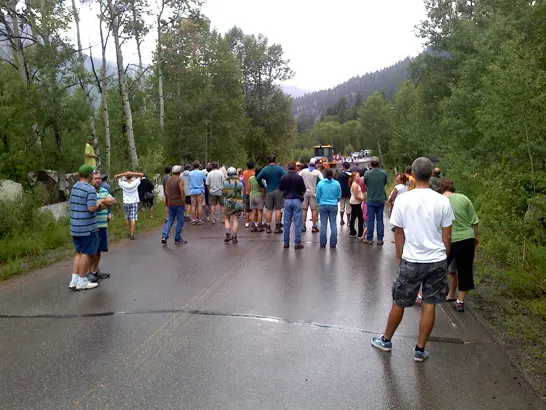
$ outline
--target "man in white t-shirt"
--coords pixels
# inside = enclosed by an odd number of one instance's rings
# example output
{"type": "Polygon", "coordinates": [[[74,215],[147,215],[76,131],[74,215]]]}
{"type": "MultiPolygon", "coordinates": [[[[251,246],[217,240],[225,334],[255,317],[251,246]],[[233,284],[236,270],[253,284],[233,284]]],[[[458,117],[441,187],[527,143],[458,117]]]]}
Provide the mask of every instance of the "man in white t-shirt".
{"type": "Polygon", "coordinates": [[[134,234],[136,227],[136,222],[138,219],[138,208],[140,200],[138,190],[141,180],[144,174],[135,172],[127,171],[127,172],[120,174],[114,176],[123,192],[123,200],[125,215],[125,222],[127,230],[127,236],[132,240],[136,239],[134,234]]]}
{"type": "Polygon", "coordinates": [[[396,252],[400,262],[397,269],[397,276],[393,285],[393,303],[384,335],[372,338],[372,346],[388,352],[392,349],[392,338],[403,317],[405,307],[413,306],[420,288],[422,286],[423,299],[422,312],[418,340],[414,350],[414,360],[418,362],[424,361],[428,356],[425,346],[434,326],[436,304],[444,303],[448,292],[447,265],[447,257],[450,251],[452,222],[455,218],[449,199],[429,188],[429,180],[432,174],[433,164],[428,158],[420,157],[413,162],[412,173],[416,181],[415,189],[404,194],[397,199],[390,221],[396,228],[395,234],[396,252]]]}
{"type": "Polygon", "coordinates": [[[303,225],[302,232],[306,232],[306,228],[307,216],[309,207],[311,208],[312,216],[312,233],[320,232],[317,225],[318,221],[318,202],[316,198],[316,189],[319,182],[324,178],[322,173],[315,168],[316,161],[315,158],[311,158],[308,168],[301,170],[300,175],[303,179],[306,187],[303,204],[303,225]]]}
{"type": "Polygon", "coordinates": [[[206,181],[206,185],[208,186],[209,198],[209,203],[211,207],[212,223],[216,223],[216,206],[220,206],[220,213],[223,214],[224,210],[223,186],[226,179],[222,171],[218,169],[219,165],[216,161],[211,163],[212,170],[207,174],[206,181]]]}

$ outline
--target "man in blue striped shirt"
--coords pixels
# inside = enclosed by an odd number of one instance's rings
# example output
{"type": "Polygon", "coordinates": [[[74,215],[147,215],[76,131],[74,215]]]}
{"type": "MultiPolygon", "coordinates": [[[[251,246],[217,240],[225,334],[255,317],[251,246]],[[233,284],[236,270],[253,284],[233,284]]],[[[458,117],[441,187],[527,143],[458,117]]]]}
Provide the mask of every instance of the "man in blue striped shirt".
{"type": "Polygon", "coordinates": [[[73,187],[70,194],[70,232],[73,238],[76,254],[74,261],[72,278],[68,289],[79,290],[93,289],[99,285],[96,283],[92,283],[87,280],[87,275],[89,271],[92,256],[96,254],[98,250],[98,227],[95,213],[106,207],[101,201],[97,201],[97,196],[95,188],[89,184],[90,178],[93,173],[93,167],[89,165],[82,165],[79,170],[79,174],[80,180],[73,187]]]}

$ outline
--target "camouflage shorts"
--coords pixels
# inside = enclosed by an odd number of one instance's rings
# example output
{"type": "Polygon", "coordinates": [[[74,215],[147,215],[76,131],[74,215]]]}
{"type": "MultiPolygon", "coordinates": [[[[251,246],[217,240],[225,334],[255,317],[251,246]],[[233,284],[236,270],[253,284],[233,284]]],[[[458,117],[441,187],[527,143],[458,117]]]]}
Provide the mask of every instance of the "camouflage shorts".
{"type": "Polygon", "coordinates": [[[402,307],[410,307],[414,305],[419,290],[422,285],[423,303],[432,304],[440,304],[445,302],[448,291],[447,260],[431,263],[415,263],[402,260],[398,266],[397,271],[397,276],[394,282],[392,290],[393,298],[394,303],[402,307]]]}

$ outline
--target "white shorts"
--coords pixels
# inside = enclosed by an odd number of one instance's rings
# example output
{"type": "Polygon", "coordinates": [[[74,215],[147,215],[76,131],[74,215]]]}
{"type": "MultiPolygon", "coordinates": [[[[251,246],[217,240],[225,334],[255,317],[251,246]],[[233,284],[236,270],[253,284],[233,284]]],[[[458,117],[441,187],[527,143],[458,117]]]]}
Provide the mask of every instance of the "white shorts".
{"type": "Polygon", "coordinates": [[[350,197],[347,198],[341,198],[340,202],[339,203],[339,212],[344,212],[350,215],[351,211],[350,197]]]}

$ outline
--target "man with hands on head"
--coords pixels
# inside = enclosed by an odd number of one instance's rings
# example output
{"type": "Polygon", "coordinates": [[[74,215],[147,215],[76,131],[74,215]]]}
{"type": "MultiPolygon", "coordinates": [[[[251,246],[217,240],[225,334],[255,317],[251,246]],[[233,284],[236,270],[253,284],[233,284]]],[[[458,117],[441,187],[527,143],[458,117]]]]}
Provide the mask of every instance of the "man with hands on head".
{"type": "Polygon", "coordinates": [[[130,171],[125,172],[114,176],[123,192],[123,200],[125,215],[125,222],[128,233],[127,236],[132,240],[136,239],[134,234],[136,227],[136,222],[138,219],[138,210],[140,199],[138,191],[138,187],[144,174],[130,171]]]}

